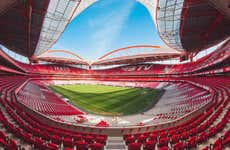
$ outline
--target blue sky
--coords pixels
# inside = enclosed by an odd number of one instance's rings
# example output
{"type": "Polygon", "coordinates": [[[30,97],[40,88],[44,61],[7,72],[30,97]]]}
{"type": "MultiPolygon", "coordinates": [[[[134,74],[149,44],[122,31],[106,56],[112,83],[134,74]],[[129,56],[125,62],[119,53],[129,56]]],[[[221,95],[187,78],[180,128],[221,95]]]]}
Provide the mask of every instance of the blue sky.
{"type": "Polygon", "coordinates": [[[158,34],[154,23],[149,13],[145,7],[139,3],[134,0],[125,0],[125,4],[123,0],[100,0],[89,7],[79,15],[68,25],[66,29],[57,42],[51,49],[61,49],[73,51],[88,60],[94,60],[106,53],[112,50],[127,46],[134,45],[146,44],[153,45],[162,45],[162,41],[160,39],[158,34]]]}

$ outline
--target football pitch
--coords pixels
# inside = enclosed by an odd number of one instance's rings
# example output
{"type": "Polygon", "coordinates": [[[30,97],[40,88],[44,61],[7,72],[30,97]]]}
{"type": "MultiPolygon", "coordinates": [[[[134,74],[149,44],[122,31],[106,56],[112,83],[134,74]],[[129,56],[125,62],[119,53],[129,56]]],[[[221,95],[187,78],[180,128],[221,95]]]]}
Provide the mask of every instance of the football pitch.
{"type": "Polygon", "coordinates": [[[122,87],[112,86],[100,85],[78,84],[73,85],[54,85],[50,86],[54,91],[60,94],[64,97],[69,99],[72,104],[84,111],[95,114],[106,115],[129,115],[142,112],[147,109],[152,107],[156,102],[160,96],[163,91],[158,89],[140,88],[122,87]]]}

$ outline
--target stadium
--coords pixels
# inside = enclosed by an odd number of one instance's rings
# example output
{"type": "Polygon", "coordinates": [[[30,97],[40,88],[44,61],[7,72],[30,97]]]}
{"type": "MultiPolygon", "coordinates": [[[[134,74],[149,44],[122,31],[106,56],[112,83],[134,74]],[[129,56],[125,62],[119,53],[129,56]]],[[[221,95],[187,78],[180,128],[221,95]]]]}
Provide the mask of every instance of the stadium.
{"type": "MultiPolygon", "coordinates": [[[[137,44],[125,45],[105,52],[94,60],[85,59],[78,53],[65,49],[56,49],[52,48],[68,30],[69,26],[89,8],[97,4],[97,0],[0,0],[0,7],[0,150],[135,150],[188,150],[192,149],[211,150],[230,150],[230,31],[230,0],[138,0],[134,2],[142,6],[148,13],[163,44],[137,44]]],[[[119,5],[126,6],[124,10],[115,14],[122,15],[128,7],[128,0],[122,0],[119,5]]],[[[97,55],[95,46],[87,55],[97,55]]],[[[119,19],[114,17],[111,25],[119,19]]],[[[90,42],[80,42],[90,46],[90,42]]],[[[94,8],[103,8],[105,4],[94,8]]],[[[110,35],[106,34],[105,38],[109,39],[110,35]]],[[[97,39],[96,43],[104,40],[97,39]]],[[[136,39],[135,35],[129,35],[136,39]]],[[[113,5],[113,9],[117,8],[113,5]]]]}

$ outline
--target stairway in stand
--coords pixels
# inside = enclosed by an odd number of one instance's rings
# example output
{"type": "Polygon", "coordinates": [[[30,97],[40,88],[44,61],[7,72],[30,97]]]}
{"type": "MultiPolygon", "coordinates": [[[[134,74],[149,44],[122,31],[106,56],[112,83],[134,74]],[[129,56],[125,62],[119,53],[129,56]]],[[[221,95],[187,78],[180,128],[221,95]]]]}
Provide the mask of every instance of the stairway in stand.
{"type": "Polygon", "coordinates": [[[124,137],[108,137],[106,148],[106,150],[125,150],[126,148],[123,138],[124,137]]]}

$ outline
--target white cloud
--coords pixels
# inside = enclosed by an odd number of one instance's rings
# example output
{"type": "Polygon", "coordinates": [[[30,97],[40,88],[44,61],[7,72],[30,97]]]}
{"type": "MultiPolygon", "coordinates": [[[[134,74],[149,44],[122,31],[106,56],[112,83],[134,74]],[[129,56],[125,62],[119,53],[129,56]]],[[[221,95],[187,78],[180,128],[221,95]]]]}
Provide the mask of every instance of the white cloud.
{"type": "Polygon", "coordinates": [[[119,12],[117,12],[117,9],[113,9],[115,10],[109,12],[105,12],[104,16],[99,18],[94,18],[89,21],[89,25],[93,28],[97,28],[97,30],[90,38],[94,41],[96,46],[94,48],[94,54],[99,56],[108,50],[109,50],[112,44],[120,33],[122,29],[122,28],[129,17],[130,14],[134,6],[135,2],[136,1],[130,1],[130,2],[125,4],[119,12]]]}
{"type": "Polygon", "coordinates": [[[151,15],[152,18],[156,26],[156,14],[157,0],[136,0],[139,2],[143,5],[144,5],[151,15]]]}

